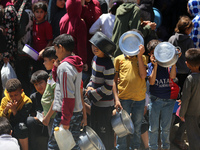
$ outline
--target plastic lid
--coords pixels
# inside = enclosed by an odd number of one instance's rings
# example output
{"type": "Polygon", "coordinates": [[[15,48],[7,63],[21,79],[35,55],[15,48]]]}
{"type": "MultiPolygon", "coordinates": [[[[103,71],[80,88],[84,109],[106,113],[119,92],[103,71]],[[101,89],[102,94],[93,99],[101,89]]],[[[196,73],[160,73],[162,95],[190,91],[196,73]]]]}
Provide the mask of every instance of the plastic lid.
{"type": "Polygon", "coordinates": [[[59,129],[59,127],[55,127],[54,130],[54,131],[58,131],[59,129]]]}

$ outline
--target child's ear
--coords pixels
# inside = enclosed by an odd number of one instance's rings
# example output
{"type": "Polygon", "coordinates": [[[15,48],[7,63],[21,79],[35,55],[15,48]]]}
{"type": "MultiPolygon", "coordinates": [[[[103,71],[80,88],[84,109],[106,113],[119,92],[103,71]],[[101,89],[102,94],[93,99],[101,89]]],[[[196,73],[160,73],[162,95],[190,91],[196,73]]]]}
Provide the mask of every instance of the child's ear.
{"type": "Polygon", "coordinates": [[[25,90],[21,89],[21,93],[23,93],[23,91],[25,90]]]}

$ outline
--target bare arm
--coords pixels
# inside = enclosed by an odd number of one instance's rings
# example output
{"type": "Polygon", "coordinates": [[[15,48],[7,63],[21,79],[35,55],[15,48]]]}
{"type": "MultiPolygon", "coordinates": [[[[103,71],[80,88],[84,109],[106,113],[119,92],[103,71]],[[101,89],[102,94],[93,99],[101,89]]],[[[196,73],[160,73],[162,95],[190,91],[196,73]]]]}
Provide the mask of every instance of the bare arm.
{"type": "Polygon", "coordinates": [[[115,107],[118,112],[120,110],[123,109],[119,100],[118,95],[117,85],[119,74],[117,71],[115,74],[113,85],[113,91],[115,103],[115,107]]]}
{"type": "Polygon", "coordinates": [[[53,103],[54,103],[53,101],[49,110],[44,118],[42,122],[45,126],[48,126],[51,116],[56,112],[52,109],[53,107],[53,103]]]}
{"type": "Polygon", "coordinates": [[[176,77],[176,64],[174,64],[171,69],[170,74],[170,78],[173,79],[176,77]]]}
{"type": "Polygon", "coordinates": [[[154,58],[153,53],[150,57],[150,59],[151,63],[155,66],[154,67],[150,76],[149,77],[149,81],[150,85],[154,85],[155,83],[157,71],[157,66],[158,66],[156,61],[155,60],[155,56],[154,58]]]}
{"type": "Polygon", "coordinates": [[[139,74],[142,79],[145,79],[147,75],[146,69],[146,65],[145,67],[142,57],[143,53],[145,52],[144,45],[140,45],[139,48],[140,51],[138,55],[138,59],[139,69],[139,74]]]}

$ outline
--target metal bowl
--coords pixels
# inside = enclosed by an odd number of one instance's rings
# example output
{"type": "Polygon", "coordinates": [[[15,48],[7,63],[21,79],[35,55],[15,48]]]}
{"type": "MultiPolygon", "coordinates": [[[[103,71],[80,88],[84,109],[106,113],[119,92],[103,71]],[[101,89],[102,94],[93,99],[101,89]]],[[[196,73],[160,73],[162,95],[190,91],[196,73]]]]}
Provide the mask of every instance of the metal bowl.
{"type": "MultiPolygon", "coordinates": [[[[177,61],[179,57],[178,54],[180,53],[177,51],[177,47],[176,47],[170,43],[168,42],[163,42],[159,43],[155,48],[154,51],[154,55],[157,62],[160,66],[165,67],[169,67],[175,64],[177,61]]],[[[179,49],[180,51],[180,48],[179,49]]]]}
{"type": "Polygon", "coordinates": [[[124,32],[126,33],[122,34],[119,40],[119,46],[123,54],[130,56],[134,56],[138,54],[139,52],[139,46],[140,44],[144,45],[144,40],[143,38],[138,32],[134,31],[127,31],[129,32],[124,32]]]}
{"type": "Polygon", "coordinates": [[[134,128],[133,123],[129,115],[125,110],[122,110],[114,116],[112,116],[111,121],[111,122],[113,129],[117,135],[118,137],[122,137],[127,135],[129,134],[133,134],[134,132],[134,128]]]}
{"type": "Polygon", "coordinates": [[[106,150],[104,145],[100,138],[99,137],[93,129],[88,126],[85,127],[85,132],[82,133],[79,137],[79,141],[78,143],[81,150],[106,150]]]}

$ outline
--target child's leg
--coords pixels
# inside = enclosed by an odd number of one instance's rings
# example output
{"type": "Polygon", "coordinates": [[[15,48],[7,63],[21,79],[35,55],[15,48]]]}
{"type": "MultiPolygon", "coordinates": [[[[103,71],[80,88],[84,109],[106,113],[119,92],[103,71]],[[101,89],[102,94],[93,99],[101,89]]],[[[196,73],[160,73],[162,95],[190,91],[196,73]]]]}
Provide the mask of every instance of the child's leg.
{"type": "Polygon", "coordinates": [[[28,138],[24,138],[26,139],[18,139],[21,147],[22,149],[23,150],[28,150],[28,138]]]}
{"type": "Polygon", "coordinates": [[[199,145],[200,139],[200,117],[198,116],[187,116],[185,117],[186,129],[189,142],[189,149],[192,150],[200,150],[200,143],[199,145]]]}
{"type": "Polygon", "coordinates": [[[61,121],[61,114],[62,116],[61,112],[57,112],[56,117],[55,115],[54,121],[52,127],[51,135],[48,142],[48,149],[51,150],[51,149],[54,150],[59,150],[57,143],[54,136],[54,128],[59,126],[59,125],[61,121]]]}
{"type": "Polygon", "coordinates": [[[168,99],[164,99],[166,100],[163,100],[163,106],[161,110],[160,122],[161,126],[161,136],[162,148],[165,149],[170,149],[170,143],[169,139],[170,131],[172,116],[173,110],[175,104],[175,100],[168,99]]]}
{"type": "Polygon", "coordinates": [[[76,143],[76,144],[72,150],[80,150],[80,148],[78,144],[79,137],[81,133],[80,130],[81,126],[81,122],[83,117],[82,111],[80,112],[74,112],[72,117],[71,118],[69,131],[72,133],[74,140],[76,143]]]}
{"type": "Polygon", "coordinates": [[[93,105],[91,111],[91,119],[92,127],[94,130],[98,135],[101,139],[106,149],[106,150],[110,150],[114,149],[114,132],[111,124],[111,120],[113,107],[97,107],[93,105]]]}
{"type": "Polygon", "coordinates": [[[151,95],[151,100],[149,110],[149,148],[152,150],[157,150],[158,148],[158,138],[159,122],[160,112],[162,107],[163,101],[154,96],[151,95]]]}
{"type": "Polygon", "coordinates": [[[130,136],[130,144],[132,149],[139,149],[141,144],[141,126],[144,113],[145,101],[146,100],[141,100],[143,101],[133,101],[132,105],[131,106],[131,111],[132,115],[131,118],[133,122],[134,128],[134,132],[133,136],[130,136]]]}

